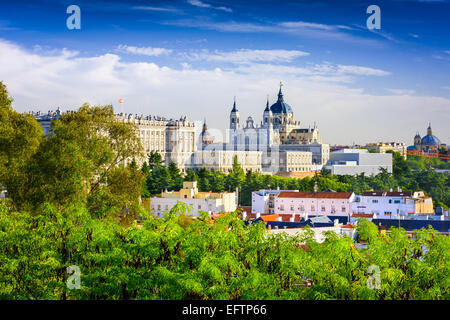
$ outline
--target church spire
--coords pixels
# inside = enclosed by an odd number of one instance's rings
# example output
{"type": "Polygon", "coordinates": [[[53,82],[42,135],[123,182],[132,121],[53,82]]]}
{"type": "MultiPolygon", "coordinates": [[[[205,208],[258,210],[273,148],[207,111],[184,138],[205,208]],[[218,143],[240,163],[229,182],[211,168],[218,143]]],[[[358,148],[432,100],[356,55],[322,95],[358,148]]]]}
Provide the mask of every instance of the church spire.
{"type": "Polygon", "coordinates": [[[267,95],[267,98],[266,107],[264,111],[270,111],[269,104],[269,95],[267,95]]]}
{"type": "Polygon", "coordinates": [[[236,107],[236,96],[234,96],[233,108],[231,112],[237,112],[238,111],[236,107]]]}
{"type": "Polygon", "coordinates": [[[430,122],[428,127],[427,130],[427,135],[432,135],[432,133],[431,122],[430,122]]]}
{"type": "Polygon", "coordinates": [[[278,101],[283,101],[283,97],[282,88],[283,85],[281,81],[280,82],[280,87],[278,95],[278,101]]]}

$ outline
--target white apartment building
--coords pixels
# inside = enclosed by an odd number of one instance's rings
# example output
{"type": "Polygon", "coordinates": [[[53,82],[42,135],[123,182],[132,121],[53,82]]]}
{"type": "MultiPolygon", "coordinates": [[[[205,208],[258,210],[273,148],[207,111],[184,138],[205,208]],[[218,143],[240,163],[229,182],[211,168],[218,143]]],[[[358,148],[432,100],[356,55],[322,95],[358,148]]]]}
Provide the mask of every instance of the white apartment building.
{"type": "Polygon", "coordinates": [[[351,212],[351,205],[355,198],[355,194],[344,192],[306,192],[270,190],[259,190],[261,191],[252,193],[252,213],[272,213],[282,215],[288,215],[292,216],[299,215],[303,218],[310,216],[348,216],[351,212]]]}
{"type": "Polygon", "coordinates": [[[356,196],[351,208],[353,214],[375,214],[377,218],[395,219],[402,216],[421,214],[434,214],[432,199],[431,197],[426,197],[422,191],[368,191],[356,196]]]}
{"type": "Polygon", "coordinates": [[[191,182],[183,182],[183,188],[178,191],[166,191],[162,193],[161,197],[152,197],[150,201],[150,208],[151,212],[163,218],[165,212],[167,212],[175,206],[178,202],[182,202],[186,204],[190,207],[190,211],[188,214],[194,217],[199,217],[202,211],[207,212],[212,214],[216,214],[224,212],[234,212],[237,208],[237,201],[236,192],[225,192],[221,193],[205,192],[200,192],[199,193],[196,181],[191,182]]]}

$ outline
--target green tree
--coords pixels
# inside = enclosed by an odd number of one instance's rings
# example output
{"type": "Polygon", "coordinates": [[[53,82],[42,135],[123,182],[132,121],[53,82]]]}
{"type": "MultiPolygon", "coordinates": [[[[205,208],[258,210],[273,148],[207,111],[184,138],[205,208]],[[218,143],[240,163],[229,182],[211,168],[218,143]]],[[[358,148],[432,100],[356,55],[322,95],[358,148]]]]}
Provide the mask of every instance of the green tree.
{"type": "Polygon", "coordinates": [[[9,95],[6,86],[3,82],[4,81],[0,81],[0,107],[10,107],[13,101],[13,100],[9,95]]]}
{"type": "Polygon", "coordinates": [[[151,151],[151,152],[148,157],[148,164],[150,168],[151,171],[154,167],[159,166],[163,164],[163,160],[161,154],[155,151],[151,151]]]}
{"type": "Polygon", "coordinates": [[[171,185],[169,187],[170,190],[179,190],[182,188],[183,180],[184,180],[182,174],[179,169],[175,162],[170,162],[169,165],[168,169],[171,181],[171,185]]]}
{"type": "MultiPolygon", "coordinates": [[[[141,179],[139,170],[121,165],[142,156],[142,149],[134,124],[122,122],[116,119],[111,106],[90,106],[86,103],[76,112],[63,114],[59,119],[52,122],[51,131],[41,142],[24,169],[27,179],[22,180],[21,192],[13,192],[11,196],[15,199],[14,204],[19,208],[36,208],[47,202],[62,207],[71,202],[92,203],[95,199],[97,207],[111,205],[110,198],[120,199],[124,195],[120,188],[111,188],[108,184],[108,179],[113,179],[115,183],[127,185],[129,179],[133,179],[140,184],[141,179]],[[128,177],[131,170],[136,176],[128,177]],[[119,177],[125,179],[119,183],[119,177]],[[118,174],[118,170],[122,170],[122,174],[118,174]]],[[[136,195],[130,192],[128,201],[136,201],[136,195]]],[[[89,204],[89,208],[95,208],[89,204]]]]}
{"type": "Polygon", "coordinates": [[[29,115],[17,113],[10,105],[12,100],[8,95],[5,85],[0,82],[0,186],[6,189],[9,197],[13,199],[14,205],[17,205],[23,201],[24,195],[28,187],[27,184],[29,177],[26,172],[26,169],[32,161],[32,157],[37,151],[40,146],[43,136],[43,132],[38,122],[29,115]]]}

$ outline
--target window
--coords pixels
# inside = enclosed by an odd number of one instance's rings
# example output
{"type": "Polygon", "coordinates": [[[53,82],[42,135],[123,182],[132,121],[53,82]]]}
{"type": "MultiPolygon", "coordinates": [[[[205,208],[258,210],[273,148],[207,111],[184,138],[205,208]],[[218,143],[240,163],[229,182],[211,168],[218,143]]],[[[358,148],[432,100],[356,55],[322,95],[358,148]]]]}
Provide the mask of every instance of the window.
{"type": "Polygon", "coordinates": [[[300,211],[304,212],[303,211],[305,210],[304,205],[301,205],[300,207],[300,211]]]}
{"type": "Polygon", "coordinates": [[[200,210],[201,209],[201,205],[198,205],[198,209],[200,210]]]}
{"type": "Polygon", "coordinates": [[[290,210],[293,211],[294,211],[294,205],[291,205],[290,210]]]}
{"type": "Polygon", "coordinates": [[[314,212],[315,211],[315,207],[313,204],[311,207],[311,211],[314,212]]]}
{"type": "Polygon", "coordinates": [[[372,200],[372,203],[378,203],[378,200],[372,200]]]}
{"type": "Polygon", "coordinates": [[[161,205],[158,204],[157,206],[158,210],[161,210],[161,205]]]}
{"type": "Polygon", "coordinates": [[[326,208],[325,210],[325,206],[322,206],[321,209],[322,212],[325,212],[326,208]]]}
{"type": "Polygon", "coordinates": [[[344,205],[342,208],[342,212],[346,212],[346,207],[344,205]]]}
{"type": "Polygon", "coordinates": [[[284,211],[284,205],[281,205],[280,208],[281,211],[284,211]]]}
{"type": "Polygon", "coordinates": [[[400,202],[400,200],[394,200],[394,203],[399,204],[400,202]]]}

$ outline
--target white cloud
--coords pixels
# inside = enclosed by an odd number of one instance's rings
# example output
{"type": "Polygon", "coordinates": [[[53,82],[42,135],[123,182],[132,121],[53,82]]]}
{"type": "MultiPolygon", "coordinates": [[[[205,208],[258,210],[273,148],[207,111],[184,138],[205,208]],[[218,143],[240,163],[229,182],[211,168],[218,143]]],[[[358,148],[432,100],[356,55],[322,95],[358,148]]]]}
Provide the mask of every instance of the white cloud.
{"type": "Polygon", "coordinates": [[[27,50],[15,44],[0,39],[0,80],[4,80],[14,100],[14,107],[19,111],[39,110],[45,111],[59,107],[63,110],[77,108],[85,102],[96,104],[113,104],[117,112],[141,113],[176,118],[186,114],[190,120],[202,120],[206,117],[209,127],[223,130],[228,124],[228,118],[235,94],[242,119],[252,114],[257,123],[261,120],[268,92],[271,102],[275,102],[279,81],[283,81],[285,99],[293,108],[296,118],[305,127],[317,121],[324,142],[333,144],[360,143],[382,140],[412,142],[412,137],[417,130],[425,129],[428,122],[432,121],[435,134],[444,141],[449,135],[450,99],[441,97],[412,95],[369,95],[361,88],[351,88],[341,80],[346,79],[354,86],[354,74],[344,74],[345,68],[330,64],[314,65],[303,68],[265,64],[255,64],[227,69],[197,69],[185,63],[181,69],[163,67],[151,62],[124,62],[118,54],[109,53],[91,57],[83,57],[62,52],[49,54],[27,50]],[[119,98],[125,99],[123,104],[116,103],[119,98]]]}
{"type": "Polygon", "coordinates": [[[349,65],[338,65],[338,69],[337,71],[338,73],[349,74],[357,75],[372,76],[384,76],[389,75],[392,73],[383,70],[366,67],[349,65]]]}
{"type": "Polygon", "coordinates": [[[217,7],[210,5],[212,4],[205,3],[199,0],[187,0],[188,3],[192,5],[197,7],[208,8],[225,11],[228,12],[232,12],[232,9],[222,6],[217,7]]]}
{"type": "Polygon", "coordinates": [[[411,95],[415,94],[416,91],[415,90],[407,89],[391,89],[387,88],[386,90],[394,94],[399,95],[411,95]]]}
{"type": "Polygon", "coordinates": [[[333,26],[315,23],[299,21],[295,21],[297,22],[286,22],[280,23],[281,26],[291,28],[308,28],[326,30],[331,30],[335,28],[333,26]]]}
{"type": "Polygon", "coordinates": [[[295,50],[259,50],[242,49],[228,52],[217,50],[213,52],[207,50],[203,50],[199,52],[192,52],[185,54],[185,58],[192,60],[212,61],[219,62],[229,62],[237,64],[246,64],[254,62],[290,62],[296,58],[309,55],[309,53],[307,52],[295,50]]]}
{"type": "MultiPolygon", "coordinates": [[[[270,23],[266,24],[254,23],[243,23],[234,21],[218,22],[205,19],[180,19],[160,22],[161,24],[189,28],[197,28],[222,32],[245,33],[286,33],[303,38],[324,39],[331,39],[379,47],[383,45],[379,40],[373,39],[369,39],[353,35],[347,32],[349,30],[354,30],[354,28],[341,25],[329,25],[307,22],[284,22],[276,24],[270,23]]],[[[385,38],[390,38],[385,36],[385,38]]]]}
{"type": "Polygon", "coordinates": [[[170,49],[161,48],[149,47],[139,47],[124,45],[119,45],[116,49],[119,51],[132,54],[141,55],[152,56],[167,55],[171,53],[173,51],[170,49]]]}
{"type": "Polygon", "coordinates": [[[150,11],[161,12],[166,12],[179,13],[180,11],[179,9],[163,7],[144,6],[134,6],[130,8],[134,10],[150,11]]]}

